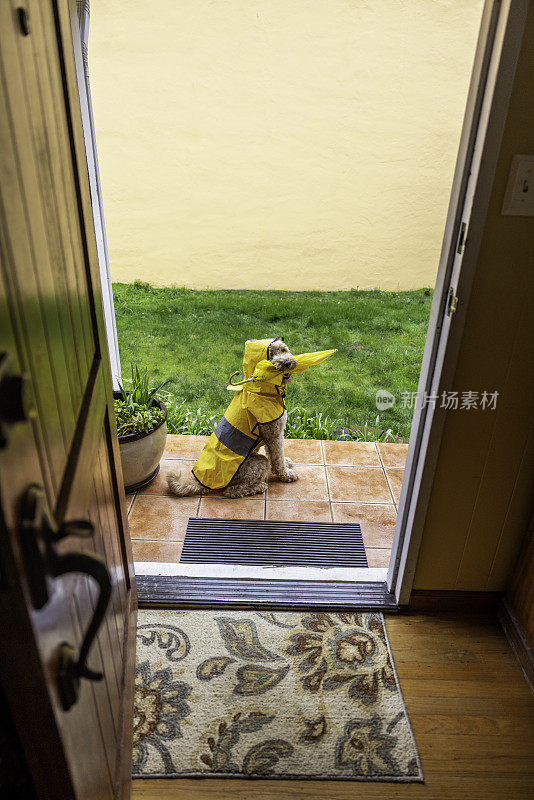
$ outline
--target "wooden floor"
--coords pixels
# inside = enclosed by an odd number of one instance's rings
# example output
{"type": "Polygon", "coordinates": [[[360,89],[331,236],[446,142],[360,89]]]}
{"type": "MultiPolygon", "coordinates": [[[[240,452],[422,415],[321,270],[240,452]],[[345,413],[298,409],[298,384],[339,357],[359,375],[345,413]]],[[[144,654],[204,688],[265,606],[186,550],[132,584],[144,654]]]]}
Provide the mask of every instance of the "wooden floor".
{"type": "Polygon", "coordinates": [[[399,678],[419,749],[425,776],[425,784],[366,783],[327,781],[274,781],[239,779],[202,779],[136,780],[133,784],[133,800],[249,800],[352,800],[409,798],[429,800],[532,800],[534,796],[534,699],[497,621],[490,616],[435,615],[413,614],[387,617],[387,626],[399,678]]]}

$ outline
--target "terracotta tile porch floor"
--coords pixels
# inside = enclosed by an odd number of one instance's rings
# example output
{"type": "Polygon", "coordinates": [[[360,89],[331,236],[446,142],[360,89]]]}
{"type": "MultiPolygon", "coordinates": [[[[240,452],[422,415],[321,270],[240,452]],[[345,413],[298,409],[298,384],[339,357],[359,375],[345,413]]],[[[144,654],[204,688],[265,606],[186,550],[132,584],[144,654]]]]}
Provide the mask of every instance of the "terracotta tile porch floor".
{"type": "Polygon", "coordinates": [[[388,567],[407,449],[407,444],[381,444],[358,442],[306,440],[285,440],[285,452],[294,462],[300,480],[289,485],[272,480],[264,494],[242,499],[225,499],[218,492],[206,497],[178,498],[168,495],[166,477],[169,470],[193,465],[208,437],[202,436],[169,435],[159,474],[151,484],[136,494],[127,496],[129,520],[135,561],[178,562],[189,517],[209,517],[236,519],[260,519],[333,521],[342,523],[359,522],[370,567],[388,567]]]}

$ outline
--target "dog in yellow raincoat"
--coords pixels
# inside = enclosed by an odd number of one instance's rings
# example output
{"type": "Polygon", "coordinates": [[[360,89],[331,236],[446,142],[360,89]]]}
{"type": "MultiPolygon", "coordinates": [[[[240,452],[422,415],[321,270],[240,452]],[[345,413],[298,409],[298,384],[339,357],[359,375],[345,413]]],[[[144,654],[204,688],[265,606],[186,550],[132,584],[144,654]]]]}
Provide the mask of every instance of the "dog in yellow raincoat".
{"type": "Polygon", "coordinates": [[[225,413],[208,440],[191,472],[170,473],[167,479],[170,491],[177,496],[203,495],[215,490],[222,490],[225,497],[236,498],[262,493],[266,490],[269,466],[276,479],[286,483],[299,480],[290,460],[284,456],[283,437],[287,416],[284,401],[287,384],[295,374],[302,373],[310,366],[320,363],[337,351],[330,350],[293,356],[281,336],[274,339],[250,340],[245,343],[242,378],[236,381],[236,372],[231,377],[227,388],[235,394],[225,413]],[[267,457],[257,452],[261,445],[265,446],[267,457]]]}

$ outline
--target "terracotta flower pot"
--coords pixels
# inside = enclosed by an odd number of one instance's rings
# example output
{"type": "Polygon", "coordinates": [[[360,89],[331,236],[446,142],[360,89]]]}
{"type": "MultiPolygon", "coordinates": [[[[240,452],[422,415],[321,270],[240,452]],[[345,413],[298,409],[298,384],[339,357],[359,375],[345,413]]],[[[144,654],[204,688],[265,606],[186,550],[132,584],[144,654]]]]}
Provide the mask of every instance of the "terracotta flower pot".
{"type": "MultiPolygon", "coordinates": [[[[158,398],[154,398],[153,404],[164,411],[164,418],[153,428],[147,432],[127,434],[118,437],[125,489],[126,493],[137,491],[150,483],[158,474],[160,467],[160,461],[164,451],[167,433],[167,408],[158,398]]],[[[115,400],[121,398],[120,392],[113,392],[115,400]]]]}

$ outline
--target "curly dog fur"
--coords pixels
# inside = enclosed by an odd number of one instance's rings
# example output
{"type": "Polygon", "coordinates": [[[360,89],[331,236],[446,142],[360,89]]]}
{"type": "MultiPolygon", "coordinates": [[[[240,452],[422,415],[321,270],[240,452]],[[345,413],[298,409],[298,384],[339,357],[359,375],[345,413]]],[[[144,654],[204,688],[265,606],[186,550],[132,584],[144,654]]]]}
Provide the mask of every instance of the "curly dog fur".
{"type": "MultiPolygon", "coordinates": [[[[287,410],[278,420],[259,425],[267,457],[260,453],[254,453],[244,462],[230,483],[223,491],[223,496],[227,498],[239,498],[262,493],[266,490],[269,473],[269,467],[275,479],[284,482],[293,482],[299,479],[293,468],[293,464],[290,459],[284,456],[284,433],[287,417],[287,410]]],[[[178,496],[209,495],[212,491],[202,486],[190,472],[182,471],[168,473],[167,481],[170,492],[178,496]]],[[[296,360],[284,342],[280,340],[269,346],[269,361],[281,370],[295,368],[296,360]]],[[[283,380],[285,386],[291,379],[291,375],[283,380]]]]}

